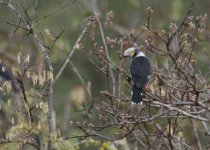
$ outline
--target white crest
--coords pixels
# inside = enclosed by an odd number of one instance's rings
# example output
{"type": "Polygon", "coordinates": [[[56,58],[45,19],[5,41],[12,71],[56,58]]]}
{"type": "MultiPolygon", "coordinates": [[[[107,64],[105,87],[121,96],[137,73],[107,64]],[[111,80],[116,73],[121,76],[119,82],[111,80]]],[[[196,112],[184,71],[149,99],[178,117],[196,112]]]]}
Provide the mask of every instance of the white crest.
{"type": "Polygon", "coordinates": [[[124,53],[124,56],[127,56],[132,57],[132,54],[136,53],[135,52],[135,47],[131,47],[127,49],[126,49],[124,53]]]}
{"type": "MultiPolygon", "coordinates": [[[[133,57],[133,56],[135,53],[136,48],[134,47],[129,47],[131,48],[126,49],[124,53],[124,57],[125,56],[133,57]]],[[[143,56],[145,57],[145,55],[143,51],[139,50],[137,52],[139,53],[134,57],[138,57],[143,56]]]]}

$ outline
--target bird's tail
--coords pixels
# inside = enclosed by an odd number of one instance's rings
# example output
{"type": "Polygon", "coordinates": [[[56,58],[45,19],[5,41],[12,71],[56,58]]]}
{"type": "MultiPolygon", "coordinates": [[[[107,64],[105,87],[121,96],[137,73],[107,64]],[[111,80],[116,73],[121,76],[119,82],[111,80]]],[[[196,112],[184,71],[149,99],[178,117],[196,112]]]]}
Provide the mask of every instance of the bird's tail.
{"type": "Polygon", "coordinates": [[[141,89],[137,88],[134,84],[133,86],[133,90],[132,88],[133,92],[132,97],[132,103],[137,104],[141,104],[142,103],[143,93],[143,89],[141,89]]]}

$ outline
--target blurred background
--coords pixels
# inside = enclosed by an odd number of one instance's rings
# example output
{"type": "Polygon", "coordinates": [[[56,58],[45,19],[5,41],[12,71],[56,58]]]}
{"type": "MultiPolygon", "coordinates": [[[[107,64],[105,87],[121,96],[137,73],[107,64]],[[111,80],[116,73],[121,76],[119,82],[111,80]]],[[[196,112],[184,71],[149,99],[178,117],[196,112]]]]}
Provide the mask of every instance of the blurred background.
{"type": "MultiPolygon", "coordinates": [[[[17,8],[22,10],[21,5],[28,9],[28,12],[33,20],[33,27],[37,33],[41,32],[46,45],[51,45],[53,40],[59,36],[53,48],[49,52],[52,57],[55,75],[57,73],[64,62],[68,54],[72,49],[78,37],[87,23],[87,18],[95,12],[101,15],[105,19],[111,15],[113,25],[104,27],[106,37],[109,37],[118,41],[122,38],[123,34],[127,34],[130,32],[138,32],[140,37],[144,42],[144,27],[147,17],[146,8],[150,6],[154,12],[152,16],[151,26],[155,29],[169,30],[170,23],[177,23],[178,26],[184,18],[193,1],[194,3],[192,14],[194,16],[205,15],[210,16],[210,1],[204,0],[195,1],[191,0],[176,0],[172,1],[166,0],[107,0],[105,1],[99,0],[28,0],[16,0],[17,8]],[[59,34],[64,31],[60,37],[59,34]]],[[[38,50],[37,45],[24,29],[19,29],[14,33],[16,27],[11,24],[18,24],[19,20],[14,13],[9,10],[6,6],[0,4],[0,58],[2,62],[9,66],[17,66],[17,55],[21,53],[22,56],[31,55],[31,63],[44,67],[43,57],[38,50]]],[[[68,120],[80,120],[85,119],[83,114],[78,114],[78,110],[82,109],[81,104],[87,99],[87,94],[78,76],[73,69],[72,65],[69,64],[64,71],[54,86],[54,108],[56,113],[57,125],[61,130],[63,135],[70,135],[67,133],[74,129],[68,127],[68,120]]],[[[90,59],[94,57],[95,51],[89,36],[84,36],[82,43],[84,48],[76,50],[71,60],[86,83],[90,86],[93,97],[98,101],[104,98],[99,92],[109,89],[107,77],[98,71],[90,59]]],[[[204,41],[196,46],[198,50],[196,57],[197,66],[205,75],[208,71],[210,63],[209,59],[210,53],[208,49],[209,42],[204,41]]],[[[113,60],[119,60],[119,55],[120,45],[113,47],[109,47],[109,51],[113,60]]],[[[129,96],[129,86],[123,86],[123,93],[129,96]]],[[[129,60],[123,64],[128,72],[129,60]]],[[[95,40],[102,45],[102,41],[99,37],[95,40]]],[[[96,33],[96,37],[99,36],[100,33],[96,33]]],[[[150,53],[149,56],[153,57],[150,53]]]]}

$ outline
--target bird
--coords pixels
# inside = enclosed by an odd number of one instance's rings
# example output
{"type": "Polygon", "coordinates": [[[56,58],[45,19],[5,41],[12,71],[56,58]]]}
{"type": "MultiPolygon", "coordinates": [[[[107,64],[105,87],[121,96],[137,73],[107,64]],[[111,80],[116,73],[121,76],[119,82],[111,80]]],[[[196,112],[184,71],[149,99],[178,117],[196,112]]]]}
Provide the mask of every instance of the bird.
{"type": "Polygon", "coordinates": [[[149,80],[151,76],[151,71],[149,59],[148,59],[143,51],[139,49],[134,47],[127,48],[124,52],[123,56],[126,57],[130,57],[131,59],[131,64],[130,69],[131,77],[133,81],[132,94],[132,100],[131,98],[132,104],[137,104],[141,105],[143,102],[142,103],[143,95],[143,91],[145,87],[147,87],[149,80]]]}
{"type": "Polygon", "coordinates": [[[1,62],[0,64],[0,81],[10,81],[12,86],[12,88],[14,91],[15,92],[19,91],[18,90],[17,86],[15,84],[15,80],[13,75],[11,71],[12,70],[6,69],[6,68],[1,62]]]}

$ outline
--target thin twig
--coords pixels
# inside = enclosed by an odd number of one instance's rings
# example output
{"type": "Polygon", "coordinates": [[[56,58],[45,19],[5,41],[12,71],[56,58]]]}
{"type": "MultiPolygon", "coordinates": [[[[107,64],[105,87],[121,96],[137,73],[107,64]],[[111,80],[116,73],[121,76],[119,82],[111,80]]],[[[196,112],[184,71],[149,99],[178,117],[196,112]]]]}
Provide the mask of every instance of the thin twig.
{"type": "Polygon", "coordinates": [[[76,41],[72,49],[69,53],[68,56],[60,69],[56,75],[54,79],[54,83],[58,80],[61,75],[63,71],[66,67],[70,60],[73,54],[77,48],[78,45],[81,40],[85,34],[88,28],[91,24],[91,21],[89,21],[86,26],[83,30],[82,32],[76,41]]]}
{"type": "Polygon", "coordinates": [[[184,115],[197,120],[208,122],[210,122],[210,120],[207,119],[199,116],[195,116],[188,113],[178,108],[171,106],[167,104],[162,103],[157,101],[152,101],[152,103],[157,104],[161,106],[163,106],[169,109],[169,110],[173,110],[179,112],[184,115]]]}
{"type": "Polygon", "coordinates": [[[109,71],[109,75],[110,89],[113,96],[115,96],[116,83],[114,75],[110,61],[111,63],[112,61],[109,55],[107,44],[106,42],[104,33],[101,22],[99,18],[99,15],[98,17],[96,13],[95,17],[99,25],[100,30],[101,34],[101,36],[103,43],[105,51],[106,56],[109,62],[108,71],[109,71]]]}
{"type": "Polygon", "coordinates": [[[73,70],[83,85],[84,86],[89,97],[91,98],[92,96],[90,89],[90,87],[88,87],[88,86],[81,75],[79,71],[72,61],[70,59],[69,61],[70,65],[71,65],[73,70]]]}

